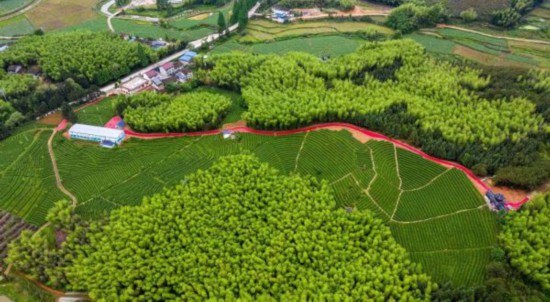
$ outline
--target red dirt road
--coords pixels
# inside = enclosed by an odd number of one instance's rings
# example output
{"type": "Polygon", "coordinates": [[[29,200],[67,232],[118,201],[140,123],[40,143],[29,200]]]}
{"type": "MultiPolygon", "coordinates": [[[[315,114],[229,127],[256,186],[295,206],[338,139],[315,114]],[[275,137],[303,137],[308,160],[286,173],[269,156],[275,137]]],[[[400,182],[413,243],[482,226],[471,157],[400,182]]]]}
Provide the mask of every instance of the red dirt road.
{"type": "MultiPolygon", "coordinates": [[[[481,192],[483,194],[491,188],[473,174],[470,170],[463,166],[456,163],[436,158],[429,155],[403,142],[388,137],[382,134],[364,129],[355,125],[343,123],[326,123],[306,127],[298,129],[279,131],[270,131],[260,130],[239,126],[229,129],[236,132],[275,136],[287,135],[306,132],[314,130],[329,129],[336,127],[349,130],[352,132],[359,132],[374,139],[389,141],[397,146],[419,155],[426,159],[442,165],[456,168],[464,172],[481,192]]],[[[125,132],[128,137],[132,137],[144,139],[155,139],[173,137],[193,136],[212,135],[220,134],[223,130],[219,129],[200,132],[178,133],[139,133],[125,128],[125,132]]],[[[516,209],[529,200],[528,195],[521,200],[513,202],[507,202],[506,206],[516,209]]]]}

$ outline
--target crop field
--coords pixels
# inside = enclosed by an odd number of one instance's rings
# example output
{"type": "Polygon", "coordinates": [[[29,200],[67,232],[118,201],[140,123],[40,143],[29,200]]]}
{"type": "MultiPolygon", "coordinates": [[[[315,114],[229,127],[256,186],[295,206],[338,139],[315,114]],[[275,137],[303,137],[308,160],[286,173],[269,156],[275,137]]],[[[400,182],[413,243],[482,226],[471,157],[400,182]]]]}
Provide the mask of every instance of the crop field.
{"type": "Polygon", "coordinates": [[[155,38],[163,38],[176,39],[188,41],[192,41],[206,36],[216,31],[215,29],[210,27],[201,27],[189,30],[180,30],[172,28],[163,28],[158,25],[155,25],[149,22],[143,21],[125,20],[116,18],[112,20],[112,24],[117,33],[124,33],[141,37],[155,38]]]}
{"type": "Polygon", "coordinates": [[[208,11],[208,10],[203,13],[197,14],[190,17],[176,18],[172,21],[169,22],[169,25],[175,28],[180,29],[188,29],[194,27],[203,25],[212,26],[217,26],[218,12],[223,12],[226,22],[229,22],[230,16],[230,12],[233,4],[229,4],[221,8],[217,9],[213,11],[208,11]]]}
{"type": "Polygon", "coordinates": [[[283,54],[294,51],[306,52],[318,56],[328,55],[332,57],[339,56],[353,52],[361,45],[362,40],[358,39],[345,37],[340,35],[335,35],[331,36],[323,36],[303,37],[279,41],[264,43],[242,44],[233,39],[215,47],[212,53],[222,53],[234,51],[240,51],[261,54],[283,54]]]}
{"type": "Polygon", "coordinates": [[[391,144],[372,140],[364,144],[357,141],[346,131],[333,131],[323,130],[300,134],[273,137],[250,134],[238,134],[235,140],[224,140],[221,135],[211,136],[172,138],[157,140],[142,140],[132,139],[119,148],[111,150],[100,148],[94,143],[67,140],[59,134],[53,142],[60,171],[65,187],[75,194],[79,201],[77,211],[85,217],[94,218],[119,206],[138,204],[143,197],[160,191],[165,187],[177,184],[188,174],[208,167],[220,156],[245,152],[254,154],[282,172],[307,174],[327,182],[333,188],[338,206],[371,210],[390,225],[398,240],[436,281],[444,282],[450,280],[459,285],[470,285],[482,282],[484,267],[488,260],[488,252],[495,244],[497,227],[495,216],[486,208],[484,200],[462,172],[437,165],[407,151],[396,148],[391,144]],[[456,275],[457,267],[465,272],[456,275]],[[468,257],[463,256],[462,250],[468,253],[468,257]]]}
{"type": "Polygon", "coordinates": [[[37,6],[25,14],[35,28],[40,28],[46,31],[49,31],[62,28],[73,25],[76,25],[89,20],[95,19],[99,16],[94,10],[95,5],[97,4],[98,0],[44,0],[37,6]]]}
{"type": "Polygon", "coordinates": [[[84,107],[80,110],[76,112],[78,118],[78,122],[80,123],[92,125],[102,126],[110,120],[115,114],[115,110],[113,106],[112,98],[106,98],[98,103],[91,106],[84,107]]]}
{"type": "Polygon", "coordinates": [[[63,194],[57,189],[50,159],[47,150],[47,142],[52,130],[45,128],[36,128],[28,127],[0,142],[0,177],[0,208],[18,216],[33,224],[38,225],[44,222],[46,213],[55,201],[64,198],[63,194]]]}
{"type": "Polygon", "coordinates": [[[34,0],[2,0],[4,1],[0,1],[0,16],[3,15],[16,11],[30,4],[34,0]]]}
{"type": "Polygon", "coordinates": [[[107,23],[107,18],[103,16],[98,15],[96,18],[88,20],[78,24],[65,27],[57,30],[59,31],[66,32],[70,31],[79,30],[88,30],[93,32],[108,31],[109,31],[109,29],[107,23]]]}
{"type": "Polygon", "coordinates": [[[0,36],[14,36],[32,34],[35,29],[25,16],[21,15],[18,16],[5,21],[0,21],[0,36]]]}
{"type": "Polygon", "coordinates": [[[250,22],[246,29],[247,35],[241,39],[248,41],[260,41],[273,40],[277,38],[312,34],[326,34],[349,33],[363,30],[372,29],[384,34],[390,35],[394,31],[386,27],[370,23],[362,22],[309,22],[286,24],[279,24],[264,20],[255,20],[250,22]]]}
{"type": "Polygon", "coordinates": [[[427,51],[434,53],[448,55],[457,55],[484,65],[495,66],[505,66],[527,68],[539,67],[540,68],[550,68],[550,58],[548,54],[550,50],[550,46],[547,45],[525,42],[508,41],[500,38],[495,38],[473,33],[447,28],[442,28],[435,30],[426,30],[406,36],[423,45],[427,51]]]}

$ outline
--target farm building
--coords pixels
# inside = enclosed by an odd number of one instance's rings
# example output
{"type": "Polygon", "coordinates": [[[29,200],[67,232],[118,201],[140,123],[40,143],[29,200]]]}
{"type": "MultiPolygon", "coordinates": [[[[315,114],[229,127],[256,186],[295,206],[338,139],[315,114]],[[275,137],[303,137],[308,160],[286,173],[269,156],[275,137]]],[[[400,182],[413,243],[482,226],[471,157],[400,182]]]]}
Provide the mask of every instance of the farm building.
{"type": "Polygon", "coordinates": [[[102,146],[110,148],[114,147],[116,145],[120,144],[125,137],[125,134],[123,130],[107,128],[81,124],[74,124],[69,130],[69,134],[71,139],[78,139],[91,141],[100,142],[102,146]]]}
{"type": "Polygon", "coordinates": [[[141,77],[136,77],[126,82],[121,84],[121,89],[124,94],[132,94],[137,92],[147,87],[149,83],[148,81],[141,77]]]}

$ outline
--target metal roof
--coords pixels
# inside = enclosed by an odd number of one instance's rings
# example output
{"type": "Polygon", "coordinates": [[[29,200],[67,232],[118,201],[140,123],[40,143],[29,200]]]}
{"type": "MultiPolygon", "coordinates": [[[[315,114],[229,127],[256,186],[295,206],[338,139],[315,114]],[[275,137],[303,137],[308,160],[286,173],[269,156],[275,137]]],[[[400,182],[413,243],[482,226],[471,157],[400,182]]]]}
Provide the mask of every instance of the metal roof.
{"type": "Polygon", "coordinates": [[[94,126],[81,124],[75,124],[70,128],[69,133],[76,133],[81,134],[98,136],[116,139],[118,138],[125,133],[121,130],[94,126]]]}

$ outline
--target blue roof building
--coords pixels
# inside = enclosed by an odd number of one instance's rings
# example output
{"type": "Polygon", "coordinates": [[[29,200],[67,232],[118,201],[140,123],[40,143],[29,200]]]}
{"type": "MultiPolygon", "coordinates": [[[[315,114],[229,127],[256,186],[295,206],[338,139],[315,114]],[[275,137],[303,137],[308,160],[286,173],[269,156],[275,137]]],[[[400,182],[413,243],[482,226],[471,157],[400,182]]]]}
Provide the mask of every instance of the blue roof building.
{"type": "Polygon", "coordinates": [[[191,62],[194,57],[197,56],[197,53],[192,51],[188,51],[182,55],[179,59],[180,62],[184,62],[187,63],[191,62]]]}

